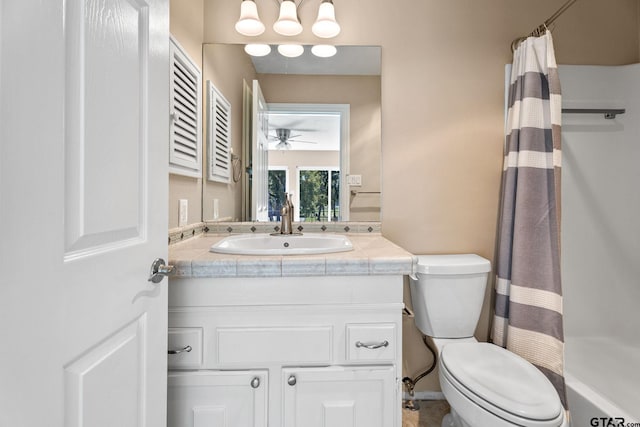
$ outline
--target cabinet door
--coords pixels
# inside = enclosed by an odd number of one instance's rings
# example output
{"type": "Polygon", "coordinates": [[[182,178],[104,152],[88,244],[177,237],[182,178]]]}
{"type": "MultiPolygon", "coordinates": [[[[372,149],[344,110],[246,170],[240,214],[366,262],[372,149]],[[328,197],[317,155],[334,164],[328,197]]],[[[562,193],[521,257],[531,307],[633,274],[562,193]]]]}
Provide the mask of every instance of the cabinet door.
{"type": "Polygon", "coordinates": [[[168,418],[167,427],[267,427],[267,404],[268,376],[266,371],[192,371],[190,372],[170,372],[168,376],[168,418]]]}
{"type": "Polygon", "coordinates": [[[387,427],[394,426],[396,401],[395,368],[391,366],[366,368],[354,367],[300,368],[283,369],[284,427],[387,427]]]}

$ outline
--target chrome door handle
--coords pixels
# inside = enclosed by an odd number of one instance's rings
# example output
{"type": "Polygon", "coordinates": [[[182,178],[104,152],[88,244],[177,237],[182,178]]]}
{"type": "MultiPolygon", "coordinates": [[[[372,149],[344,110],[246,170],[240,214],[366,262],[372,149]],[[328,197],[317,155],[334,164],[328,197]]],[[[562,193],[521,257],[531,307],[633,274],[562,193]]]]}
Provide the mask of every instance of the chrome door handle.
{"type": "Polygon", "coordinates": [[[385,340],[379,343],[362,343],[361,341],[357,341],[354,345],[358,348],[377,349],[383,347],[388,347],[390,343],[386,340],[385,340]]]}
{"type": "Polygon", "coordinates": [[[165,265],[165,261],[161,258],[156,258],[153,262],[151,266],[150,273],[148,280],[154,283],[159,283],[166,276],[170,275],[174,270],[174,266],[170,265],[165,265]]]}
{"type": "Polygon", "coordinates": [[[169,349],[167,353],[172,355],[179,354],[184,352],[188,352],[187,353],[192,351],[192,348],[189,344],[181,349],[170,350],[169,349]]]}
{"type": "Polygon", "coordinates": [[[260,378],[258,377],[254,377],[251,381],[252,382],[250,384],[252,388],[257,389],[260,385],[260,378]]]}
{"type": "Polygon", "coordinates": [[[292,375],[288,378],[287,383],[291,386],[295,386],[297,382],[296,376],[292,375]]]}

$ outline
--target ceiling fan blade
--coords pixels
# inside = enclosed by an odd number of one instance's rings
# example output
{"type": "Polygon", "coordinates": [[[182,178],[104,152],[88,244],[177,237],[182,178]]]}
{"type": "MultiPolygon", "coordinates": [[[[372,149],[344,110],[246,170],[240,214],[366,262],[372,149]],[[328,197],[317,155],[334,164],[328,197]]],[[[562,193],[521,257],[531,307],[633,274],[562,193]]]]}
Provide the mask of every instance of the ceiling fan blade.
{"type": "Polygon", "coordinates": [[[316,141],[310,141],[300,140],[290,139],[286,141],[288,142],[299,143],[300,143],[318,144],[318,142],[316,141]]]}
{"type": "Polygon", "coordinates": [[[315,128],[291,128],[291,131],[294,132],[316,132],[319,130],[315,128]]]}

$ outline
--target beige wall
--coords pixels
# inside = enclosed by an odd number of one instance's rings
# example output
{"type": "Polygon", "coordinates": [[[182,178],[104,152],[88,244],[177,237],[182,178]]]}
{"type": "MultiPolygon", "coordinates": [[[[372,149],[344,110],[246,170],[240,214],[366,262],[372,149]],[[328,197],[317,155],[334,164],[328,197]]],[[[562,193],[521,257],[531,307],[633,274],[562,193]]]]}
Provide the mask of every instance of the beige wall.
{"type": "MultiPolygon", "coordinates": [[[[349,147],[349,173],[362,175],[362,187],[357,187],[358,191],[379,192],[381,187],[381,81],[379,76],[315,76],[260,74],[259,78],[262,90],[267,102],[280,103],[315,103],[350,104],[349,147]]],[[[351,199],[350,209],[350,221],[380,221],[380,204],[378,195],[360,195],[351,199]]]]}
{"type": "MultiPolygon", "coordinates": [[[[243,79],[250,85],[256,77],[255,70],[249,57],[244,53],[242,45],[231,45],[209,44],[204,46],[204,64],[203,83],[210,79],[214,85],[231,104],[232,134],[232,148],[234,153],[240,156],[242,151],[243,99],[243,79]]],[[[241,219],[242,199],[242,181],[234,182],[233,180],[228,184],[210,181],[204,181],[203,202],[203,220],[213,219],[213,199],[219,199],[219,218],[241,219]]],[[[205,143],[205,157],[207,151],[205,143]]]]}
{"type": "MultiPolygon", "coordinates": [[[[344,30],[333,42],[337,44],[366,44],[382,46],[382,180],[384,196],[382,202],[382,226],[384,236],[414,253],[453,253],[474,252],[493,260],[502,157],[504,64],[511,61],[510,43],[513,39],[527,34],[552,14],[565,2],[558,0],[421,0],[335,0],[336,14],[344,30]]],[[[562,64],[623,64],[637,62],[639,58],[638,23],[638,2],[634,0],[580,0],[556,21],[554,32],[557,61],[562,64]]],[[[241,43],[250,40],[235,33],[233,26],[239,14],[238,3],[225,0],[205,0],[205,40],[210,42],[241,43]]],[[[404,360],[406,374],[415,375],[427,364],[429,358],[412,323],[407,321],[404,338],[404,360]]],[[[268,31],[258,39],[276,43],[285,40],[270,30],[278,12],[272,0],[256,0],[268,31]]],[[[317,43],[309,29],[317,11],[317,2],[306,1],[299,12],[305,31],[293,40],[317,43]]],[[[480,339],[487,339],[489,324],[489,290],[477,334],[480,339]]],[[[418,385],[418,390],[437,389],[436,376],[432,373],[418,385]]]]}
{"type": "MultiPolygon", "coordinates": [[[[202,69],[202,47],[204,27],[204,22],[202,18],[203,8],[203,0],[170,0],[170,32],[187,53],[190,58],[202,69]]],[[[178,227],[179,199],[188,199],[188,224],[200,222],[202,217],[202,179],[193,178],[177,175],[169,174],[169,228],[178,227]]]]}

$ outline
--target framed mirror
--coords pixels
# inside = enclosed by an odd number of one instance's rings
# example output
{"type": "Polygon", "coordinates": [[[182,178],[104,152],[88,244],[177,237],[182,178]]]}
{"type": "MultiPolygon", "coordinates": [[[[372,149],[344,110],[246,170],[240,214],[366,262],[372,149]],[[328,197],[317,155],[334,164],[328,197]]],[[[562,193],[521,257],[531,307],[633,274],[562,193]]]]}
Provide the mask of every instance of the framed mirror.
{"type": "MultiPolygon", "coordinates": [[[[305,46],[303,55],[297,58],[283,57],[273,45],[269,55],[258,57],[248,55],[243,44],[204,44],[203,49],[203,85],[211,84],[230,104],[230,181],[225,183],[208,180],[206,173],[203,179],[202,203],[204,220],[261,221],[279,221],[279,209],[284,191],[292,195],[296,208],[295,219],[299,221],[380,221],[381,191],[381,101],[380,48],[375,46],[338,46],[336,55],[328,59],[312,56],[310,46],[305,46]],[[258,101],[257,92],[262,92],[263,101],[258,101]],[[264,152],[256,154],[259,146],[264,152]],[[255,111],[261,104],[262,112],[255,111]]],[[[208,171],[213,145],[205,140],[204,171],[208,171]]],[[[212,110],[205,105],[204,123],[209,123],[207,116],[212,110]]]]}

